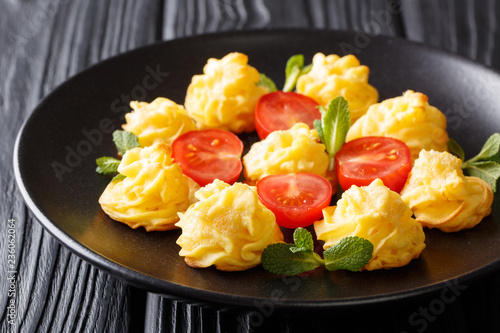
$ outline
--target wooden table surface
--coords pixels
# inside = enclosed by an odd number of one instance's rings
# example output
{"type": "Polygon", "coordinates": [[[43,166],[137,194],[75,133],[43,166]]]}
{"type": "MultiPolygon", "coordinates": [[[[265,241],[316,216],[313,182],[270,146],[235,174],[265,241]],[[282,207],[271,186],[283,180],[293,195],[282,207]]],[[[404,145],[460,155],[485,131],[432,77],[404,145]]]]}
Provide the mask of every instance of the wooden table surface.
{"type": "Polygon", "coordinates": [[[12,164],[13,147],[18,130],[40,100],[68,78],[94,64],[112,56],[154,42],[219,31],[290,27],[324,28],[361,31],[367,33],[401,37],[446,49],[500,70],[500,3],[494,0],[393,0],[163,0],[0,0],[0,174],[0,296],[0,332],[262,332],[362,331],[379,332],[500,332],[500,271],[473,281],[458,291],[454,300],[441,306],[438,293],[393,304],[325,312],[320,311],[292,313],[251,309],[224,308],[164,298],[130,286],[120,280],[97,269],[73,254],[45,231],[25,205],[15,182],[12,164]],[[15,233],[15,267],[7,268],[9,233],[15,233]]]}

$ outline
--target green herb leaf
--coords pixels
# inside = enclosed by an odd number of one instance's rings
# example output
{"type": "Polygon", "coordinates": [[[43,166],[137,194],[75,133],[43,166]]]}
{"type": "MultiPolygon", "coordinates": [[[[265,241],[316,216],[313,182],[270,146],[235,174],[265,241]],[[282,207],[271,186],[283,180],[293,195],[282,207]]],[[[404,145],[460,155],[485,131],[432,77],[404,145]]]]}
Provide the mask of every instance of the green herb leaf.
{"type": "Polygon", "coordinates": [[[260,73],[259,76],[259,81],[257,84],[258,86],[262,86],[266,88],[269,92],[273,92],[278,90],[277,89],[276,85],[273,80],[269,78],[269,77],[262,73],[260,73]]]}
{"type": "Polygon", "coordinates": [[[324,252],[325,264],[326,268],[331,271],[342,269],[353,271],[358,271],[368,264],[372,257],[373,251],[373,244],[369,241],[356,236],[344,237],[337,245],[336,245],[328,249],[324,252]]]}
{"type": "Polygon", "coordinates": [[[309,251],[313,251],[314,249],[314,242],[311,233],[307,230],[303,228],[297,228],[294,232],[293,234],[294,242],[296,246],[290,248],[291,252],[309,251]]]}
{"type": "Polygon", "coordinates": [[[478,155],[477,155],[468,161],[470,164],[470,162],[474,162],[480,160],[489,160],[498,156],[499,155],[500,145],[500,133],[495,133],[489,137],[483,146],[481,150],[478,155]]]}
{"type": "Polygon", "coordinates": [[[140,146],[139,143],[138,137],[134,134],[130,132],[122,130],[115,130],[113,133],[113,141],[118,149],[121,155],[123,156],[127,150],[129,150],[140,146]]]}
{"type": "Polygon", "coordinates": [[[292,252],[291,249],[295,245],[284,243],[276,243],[268,246],[264,250],[262,254],[262,264],[263,268],[272,273],[280,275],[293,276],[312,270],[322,265],[323,263],[322,259],[315,253],[311,251],[296,252],[292,252]]]}
{"type": "Polygon", "coordinates": [[[112,157],[108,157],[104,156],[106,157],[101,157],[96,160],[97,167],[96,170],[97,173],[107,175],[114,174],[118,172],[118,165],[120,164],[120,160],[117,159],[112,157]]]}
{"type": "Polygon", "coordinates": [[[285,70],[285,83],[282,91],[289,92],[293,90],[299,77],[307,73],[312,69],[312,65],[304,66],[304,57],[301,53],[293,56],[288,59],[285,70]]]}
{"type": "Polygon", "coordinates": [[[309,73],[312,68],[312,64],[310,64],[305,66],[301,69],[301,70],[299,74],[299,77],[305,74],[309,73]]]}
{"type": "Polygon", "coordinates": [[[466,170],[470,176],[478,177],[488,183],[494,192],[496,192],[496,187],[498,180],[500,177],[500,133],[493,133],[487,140],[479,153],[474,157],[466,161],[462,165],[462,169],[466,170]]]}
{"type": "Polygon", "coordinates": [[[328,270],[334,270],[345,269],[353,271],[358,271],[366,265],[372,257],[373,250],[373,246],[371,242],[355,236],[343,238],[337,245],[330,248],[324,252],[324,260],[314,251],[314,245],[312,236],[310,232],[303,228],[297,228],[293,235],[295,244],[280,243],[272,244],[266,247],[262,254],[262,262],[263,268],[270,272],[275,274],[292,276],[312,270],[324,264],[328,270]]]}
{"type": "Polygon", "coordinates": [[[325,141],[323,129],[321,120],[320,119],[316,119],[313,121],[313,125],[316,130],[321,141],[322,142],[324,143],[325,141]]]}
{"type": "Polygon", "coordinates": [[[492,161],[499,163],[500,163],[500,154],[496,154],[498,155],[495,155],[487,160],[492,161]]]}
{"type": "Polygon", "coordinates": [[[481,161],[477,162],[468,162],[466,165],[466,169],[469,175],[480,178],[489,184],[494,192],[496,192],[496,188],[497,182],[500,177],[500,163],[493,161],[481,161]]]}
{"type": "Polygon", "coordinates": [[[286,65],[285,71],[286,77],[292,76],[294,72],[303,68],[304,64],[304,57],[302,54],[298,54],[290,57],[287,62],[286,65]]]}
{"type": "Polygon", "coordinates": [[[315,121],[314,126],[330,157],[330,171],[333,170],[335,154],[340,150],[345,141],[346,136],[351,124],[350,119],[350,113],[347,101],[341,96],[333,99],[329,104],[326,110],[322,107],[320,107],[321,117],[321,122],[315,121]]]}
{"type": "Polygon", "coordinates": [[[453,138],[449,138],[449,140],[447,144],[449,150],[451,154],[455,155],[463,161],[465,160],[465,154],[463,149],[453,138]]]}
{"type": "Polygon", "coordinates": [[[120,174],[118,174],[114,177],[113,178],[111,181],[112,182],[120,181],[126,178],[126,176],[122,174],[118,173],[120,174]]]}

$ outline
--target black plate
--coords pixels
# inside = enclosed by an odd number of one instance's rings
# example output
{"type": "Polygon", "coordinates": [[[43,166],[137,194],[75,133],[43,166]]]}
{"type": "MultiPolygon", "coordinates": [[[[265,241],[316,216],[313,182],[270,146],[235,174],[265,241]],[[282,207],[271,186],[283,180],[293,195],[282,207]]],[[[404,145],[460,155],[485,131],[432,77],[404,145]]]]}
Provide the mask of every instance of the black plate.
{"type": "Polygon", "coordinates": [[[316,52],[343,54],[352,52],[371,69],[370,82],[379,90],[381,99],[399,96],[408,88],[428,94],[431,104],[441,109],[448,116],[449,134],[461,144],[469,157],[477,153],[488,136],[500,129],[500,76],[489,69],[451,54],[398,39],[379,37],[361,38],[356,33],[327,31],[282,30],[216,34],[159,43],[129,52],[98,64],[68,80],[42,101],[26,122],[17,139],[14,162],[17,181],[28,206],[47,230],[75,253],[96,266],[132,284],[164,295],[206,301],[252,306],[269,299],[279,308],[330,307],[373,303],[402,298],[437,290],[452,282],[467,280],[500,267],[500,213],[498,195],[493,204],[493,213],[472,230],[449,234],[434,230],[426,230],[427,246],[419,259],[402,268],[370,272],[330,272],[320,269],[300,277],[284,278],[267,273],[260,267],[237,273],[220,272],[214,269],[192,269],[178,255],[179,248],[175,243],[180,231],[146,233],[110,220],[101,210],[97,200],[109,180],[95,173],[95,158],[116,153],[111,140],[111,131],[123,124],[123,114],[129,111],[128,100],[134,99],[150,101],[159,96],[167,97],[181,104],[192,75],[201,73],[206,60],[211,57],[219,58],[234,50],[249,55],[250,63],[282,86],[286,61],[291,55],[303,53],[308,63],[316,52]]]}

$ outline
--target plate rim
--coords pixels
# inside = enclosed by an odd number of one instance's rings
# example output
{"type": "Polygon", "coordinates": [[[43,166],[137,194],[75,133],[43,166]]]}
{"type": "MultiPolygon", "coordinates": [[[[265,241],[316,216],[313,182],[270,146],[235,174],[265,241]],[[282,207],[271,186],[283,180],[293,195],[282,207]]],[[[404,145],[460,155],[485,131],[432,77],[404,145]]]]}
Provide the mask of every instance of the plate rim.
{"type": "MultiPolygon", "coordinates": [[[[356,31],[346,30],[310,28],[266,28],[232,31],[214,32],[158,41],[122,52],[88,66],[73,75],[68,77],[43,97],[22,123],[15,140],[13,152],[13,167],[16,184],[26,205],[44,229],[50,233],[57,241],[74,254],[110,275],[138,288],[164,297],[192,301],[200,301],[225,305],[231,305],[247,307],[255,307],[254,303],[268,298],[232,295],[185,286],[172,282],[153,277],[117,263],[94,251],[79,242],[45,216],[35,202],[24,181],[20,168],[19,154],[25,128],[37,112],[42,109],[46,100],[63,88],[86,73],[115,60],[121,57],[126,57],[134,53],[161,46],[167,48],[169,44],[173,44],[204,39],[239,37],[247,35],[253,35],[303,33],[315,33],[356,35],[356,31]]],[[[283,299],[273,300],[273,305],[278,309],[299,309],[353,307],[397,301],[408,298],[430,294],[447,286],[450,282],[465,283],[486,275],[495,271],[500,271],[500,257],[499,259],[472,271],[467,272],[455,278],[404,291],[388,294],[326,300],[289,300],[283,299]]],[[[413,41],[397,36],[372,35],[368,34],[372,39],[391,40],[420,48],[470,64],[494,74],[500,78],[500,71],[478,62],[435,46],[413,41]]]]}

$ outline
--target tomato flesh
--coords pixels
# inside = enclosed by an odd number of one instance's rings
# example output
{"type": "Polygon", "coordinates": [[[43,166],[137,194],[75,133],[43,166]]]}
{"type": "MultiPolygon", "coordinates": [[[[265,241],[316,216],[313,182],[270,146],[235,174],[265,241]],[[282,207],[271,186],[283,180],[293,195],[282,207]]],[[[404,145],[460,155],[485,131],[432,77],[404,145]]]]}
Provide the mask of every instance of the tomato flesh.
{"type": "Polygon", "coordinates": [[[330,205],[332,194],[332,186],[328,180],[318,175],[309,173],[297,173],[295,174],[288,174],[270,175],[259,180],[256,185],[259,198],[263,204],[275,214],[277,223],[281,226],[287,228],[307,227],[322,217],[322,209],[330,205]]]}
{"type": "Polygon", "coordinates": [[[255,111],[255,124],[257,133],[260,139],[264,139],[272,132],[278,130],[286,130],[291,128],[295,124],[299,122],[305,123],[311,128],[313,128],[313,123],[315,119],[321,119],[321,114],[317,107],[319,104],[313,99],[307,96],[293,92],[276,91],[262,96],[258,102],[255,111]]]}
{"type": "Polygon", "coordinates": [[[383,181],[385,186],[396,192],[400,192],[406,181],[411,168],[411,154],[407,145],[403,141],[388,137],[362,137],[345,143],[335,157],[335,168],[337,172],[338,181],[341,187],[344,191],[348,189],[353,185],[360,186],[367,186],[374,180],[379,178],[383,181]]]}
{"type": "Polygon", "coordinates": [[[235,134],[227,131],[215,129],[208,129],[210,130],[194,131],[188,132],[178,137],[172,144],[172,156],[175,162],[179,164],[184,174],[191,178],[201,186],[204,186],[218,179],[230,184],[232,184],[238,180],[242,170],[241,156],[243,151],[243,143],[235,134]]]}

